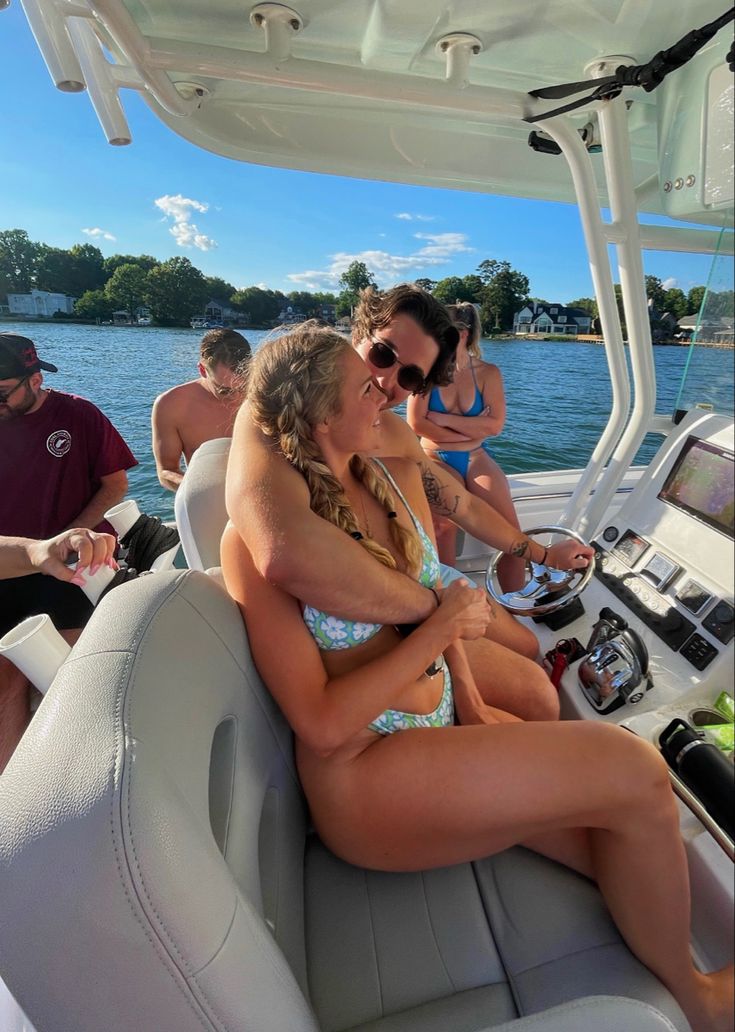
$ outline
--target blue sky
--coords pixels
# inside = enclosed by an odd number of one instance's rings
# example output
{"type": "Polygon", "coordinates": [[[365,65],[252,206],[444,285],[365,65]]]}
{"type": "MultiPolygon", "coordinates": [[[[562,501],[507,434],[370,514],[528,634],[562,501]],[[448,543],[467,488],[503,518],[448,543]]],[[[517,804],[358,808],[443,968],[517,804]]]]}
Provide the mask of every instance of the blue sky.
{"type": "MultiPolygon", "coordinates": [[[[54,88],[17,0],[0,13],[0,64],[4,88],[0,156],[0,229],[24,228],[32,238],[64,249],[78,242],[94,242],[105,255],[149,253],[161,260],[183,254],[207,275],[220,276],[240,287],[256,284],[276,289],[336,289],[340,272],[355,258],[365,261],[382,286],[426,276],[434,279],[471,273],[485,257],[506,260],[529,277],[532,295],[563,303],[592,293],[577,211],[573,206],[356,180],[247,165],[197,149],[162,125],[132,90],[121,94],[134,141],[127,147],[111,147],[105,139],[86,94],[64,95],[54,88]]],[[[707,281],[709,257],[647,252],[645,270],[684,290],[707,281]]]]}

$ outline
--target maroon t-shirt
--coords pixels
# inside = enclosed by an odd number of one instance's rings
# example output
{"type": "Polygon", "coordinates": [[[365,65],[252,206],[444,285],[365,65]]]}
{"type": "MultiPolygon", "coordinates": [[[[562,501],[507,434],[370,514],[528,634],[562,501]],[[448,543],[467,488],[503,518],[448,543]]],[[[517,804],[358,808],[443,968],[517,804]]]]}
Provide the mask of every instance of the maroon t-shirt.
{"type": "MultiPolygon", "coordinates": [[[[89,401],[72,395],[50,390],[39,410],[0,423],[0,535],[46,538],[55,535],[74,522],[101,485],[101,477],[136,466],[138,462],[121,436],[108,419],[89,401]]],[[[104,523],[94,529],[112,531],[108,524],[104,523]]]]}

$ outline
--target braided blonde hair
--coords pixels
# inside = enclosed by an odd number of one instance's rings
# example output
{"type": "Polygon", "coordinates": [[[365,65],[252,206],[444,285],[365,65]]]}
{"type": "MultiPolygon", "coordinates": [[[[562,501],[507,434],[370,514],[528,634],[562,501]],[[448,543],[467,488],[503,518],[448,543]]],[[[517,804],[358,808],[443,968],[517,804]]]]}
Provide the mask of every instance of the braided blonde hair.
{"type": "MultiPolygon", "coordinates": [[[[353,536],[360,534],[356,517],[340,482],[325,462],[313,433],[314,427],[341,412],[342,361],[352,345],[344,337],[312,320],[298,325],[285,335],[263,345],[255,354],[250,369],[247,398],[253,421],[266,436],[273,440],[290,463],[303,474],[309,487],[312,511],[353,536]]],[[[389,514],[394,514],[396,503],[393,489],[368,460],[357,454],[350,461],[350,470],[389,514]]],[[[395,518],[389,518],[391,537],[410,574],[416,577],[421,567],[423,549],[416,530],[403,528],[395,518]]],[[[379,561],[388,567],[397,568],[393,554],[371,538],[361,535],[358,542],[379,561]]]]}

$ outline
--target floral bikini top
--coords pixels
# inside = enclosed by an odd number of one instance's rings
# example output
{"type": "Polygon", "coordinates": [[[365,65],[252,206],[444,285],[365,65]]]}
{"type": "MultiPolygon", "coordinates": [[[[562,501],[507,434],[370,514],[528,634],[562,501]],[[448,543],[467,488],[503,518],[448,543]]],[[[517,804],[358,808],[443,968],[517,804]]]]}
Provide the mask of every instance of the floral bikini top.
{"type": "MultiPolygon", "coordinates": [[[[303,619],[321,651],[328,651],[352,648],[374,637],[383,628],[381,624],[352,621],[335,616],[306,605],[303,608],[303,619]]],[[[441,575],[438,556],[435,548],[420,522],[416,517],[396,483],[382,462],[374,459],[405,507],[413,522],[423,546],[422,566],[417,579],[419,583],[427,587],[433,587],[439,580],[441,575]]]]}

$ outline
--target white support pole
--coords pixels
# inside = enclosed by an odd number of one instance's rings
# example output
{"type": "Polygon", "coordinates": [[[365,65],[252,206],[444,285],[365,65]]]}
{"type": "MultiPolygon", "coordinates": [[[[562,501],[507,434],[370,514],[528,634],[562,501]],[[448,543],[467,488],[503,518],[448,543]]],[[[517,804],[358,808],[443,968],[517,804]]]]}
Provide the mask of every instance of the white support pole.
{"type": "MultiPolygon", "coordinates": [[[[631,416],[578,528],[585,537],[593,536],[649,428],[655,411],[656,383],[637,211],[627,126],[627,109],[623,97],[601,104],[598,116],[603,146],[605,169],[613,225],[624,228],[616,247],[627,330],[635,396],[631,416]]],[[[598,77],[607,74],[608,64],[603,61],[595,63],[593,74],[598,77]]]]}
{"type": "Polygon", "coordinates": [[[132,137],[118,94],[118,86],[113,71],[114,66],[109,64],[104,55],[99,38],[89,21],[79,18],[68,18],[67,23],[69,35],[72,41],[86,81],[91,102],[109,143],[115,146],[124,146],[130,144],[132,137]]]}
{"type": "Polygon", "coordinates": [[[42,7],[38,0],[21,0],[27,19],[52,79],[57,88],[64,92],[82,92],[85,88],[85,82],[80,65],[67,32],[65,21],[54,3],[47,3],[42,7]]]}
{"type": "Polygon", "coordinates": [[[183,97],[176,89],[173,83],[166,73],[154,67],[150,60],[150,48],[148,42],[123,4],[113,0],[89,0],[92,10],[110,38],[145,82],[145,86],[161,107],[172,115],[181,116],[189,114],[199,106],[200,98],[183,97]]]}
{"type": "Polygon", "coordinates": [[[585,534],[586,522],[583,512],[590,493],[624,430],[630,409],[631,391],[607,245],[606,228],[601,216],[596,184],[590,157],[576,129],[568,119],[556,118],[545,123],[544,128],[561,148],[572,174],[588,255],[590,270],[597,300],[612,389],[612,405],[607,424],[560,520],[561,525],[585,534]]]}

